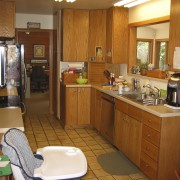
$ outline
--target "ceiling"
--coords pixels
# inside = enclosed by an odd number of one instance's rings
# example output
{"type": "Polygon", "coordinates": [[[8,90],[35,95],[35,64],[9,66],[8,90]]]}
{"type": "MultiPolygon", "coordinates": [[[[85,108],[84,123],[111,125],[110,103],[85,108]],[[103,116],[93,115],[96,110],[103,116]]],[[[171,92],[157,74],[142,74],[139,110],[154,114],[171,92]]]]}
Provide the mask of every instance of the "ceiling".
{"type": "Polygon", "coordinates": [[[114,3],[118,1],[119,0],[77,0],[73,3],[68,3],[64,0],[62,1],[64,2],[56,2],[53,0],[15,0],[16,4],[16,13],[36,14],[46,14],[46,15],[55,13],[57,11],[63,8],[68,8],[87,9],[105,9],[113,6],[114,3]]]}

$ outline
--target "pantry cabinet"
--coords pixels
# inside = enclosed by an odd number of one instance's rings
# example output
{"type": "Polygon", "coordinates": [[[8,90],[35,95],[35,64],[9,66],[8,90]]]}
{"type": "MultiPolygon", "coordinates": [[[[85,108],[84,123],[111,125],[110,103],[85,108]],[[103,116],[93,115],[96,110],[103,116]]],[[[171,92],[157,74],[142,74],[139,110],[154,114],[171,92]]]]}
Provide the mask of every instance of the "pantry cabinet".
{"type": "Polygon", "coordinates": [[[121,64],[126,64],[128,61],[128,9],[123,7],[113,7],[107,10],[106,34],[106,50],[107,48],[106,56],[106,60],[108,63],[121,64]]]}
{"type": "Polygon", "coordinates": [[[0,5],[1,9],[0,14],[0,37],[10,38],[14,38],[15,36],[15,3],[14,1],[10,1],[0,0],[0,5]]]}
{"type": "Polygon", "coordinates": [[[66,128],[73,127],[77,127],[86,125],[90,125],[90,101],[91,95],[90,88],[86,87],[66,87],[65,85],[61,85],[61,105],[60,112],[61,120],[66,128]]]}
{"type": "Polygon", "coordinates": [[[116,99],[115,104],[115,136],[114,134],[115,141],[115,146],[119,148],[128,158],[138,166],[140,166],[140,157],[142,129],[142,124],[141,122],[142,114],[141,110],[122,101],[116,99]]]}
{"type": "Polygon", "coordinates": [[[79,10],[67,9],[63,9],[62,14],[62,59],[63,61],[67,61],[74,62],[72,61],[81,62],[88,61],[88,46],[89,26],[89,10],[79,10]]]}
{"type": "Polygon", "coordinates": [[[105,62],[106,44],[106,10],[90,10],[89,19],[89,49],[88,51],[89,61],[98,62],[105,62]]]}

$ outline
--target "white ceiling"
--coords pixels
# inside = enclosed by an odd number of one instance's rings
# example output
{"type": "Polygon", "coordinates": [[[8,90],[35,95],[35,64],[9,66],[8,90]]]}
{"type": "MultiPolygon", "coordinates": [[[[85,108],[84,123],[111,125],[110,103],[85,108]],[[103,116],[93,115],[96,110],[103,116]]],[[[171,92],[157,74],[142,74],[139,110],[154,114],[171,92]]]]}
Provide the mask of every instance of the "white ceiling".
{"type": "Polygon", "coordinates": [[[60,9],[64,8],[68,8],[87,9],[105,9],[113,6],[114,3],[118,1],[119,0],[77,0],[73,3],[68,3],[64,0],[62,1],[64,2],[56,2],[53,0],[15,0],[16,4],[16,13],[36,14],[52,14],[60,9]]]}

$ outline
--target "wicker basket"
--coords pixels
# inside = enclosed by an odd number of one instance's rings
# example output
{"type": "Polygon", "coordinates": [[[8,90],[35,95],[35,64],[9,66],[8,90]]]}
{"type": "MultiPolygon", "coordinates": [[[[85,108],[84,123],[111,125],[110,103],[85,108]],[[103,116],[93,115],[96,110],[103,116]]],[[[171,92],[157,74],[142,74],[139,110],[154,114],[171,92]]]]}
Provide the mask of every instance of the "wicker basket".
{"type": "Polygon", "coordinates": [[[79,76],[79,74],[71,73],[62,73],[62,82],[65,83],[76,83],[76,80],[79,76]]]}

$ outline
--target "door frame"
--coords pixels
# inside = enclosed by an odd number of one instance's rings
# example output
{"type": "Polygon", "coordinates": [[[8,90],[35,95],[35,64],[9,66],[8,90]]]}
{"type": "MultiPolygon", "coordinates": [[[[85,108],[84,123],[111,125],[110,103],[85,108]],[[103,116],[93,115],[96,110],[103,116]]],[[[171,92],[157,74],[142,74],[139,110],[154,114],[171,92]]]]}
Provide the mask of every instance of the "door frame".
{"type": "Polygon", "coordinates": [[[49,113],[52,114],[54,113],[53,106],[53,30],[39,29],[32,29],[20,28],[16,28],[16,42],[19,43],[18,38],[18,32],[26,32],[24,33],[29,32],[49,32],[49,113]]]}

